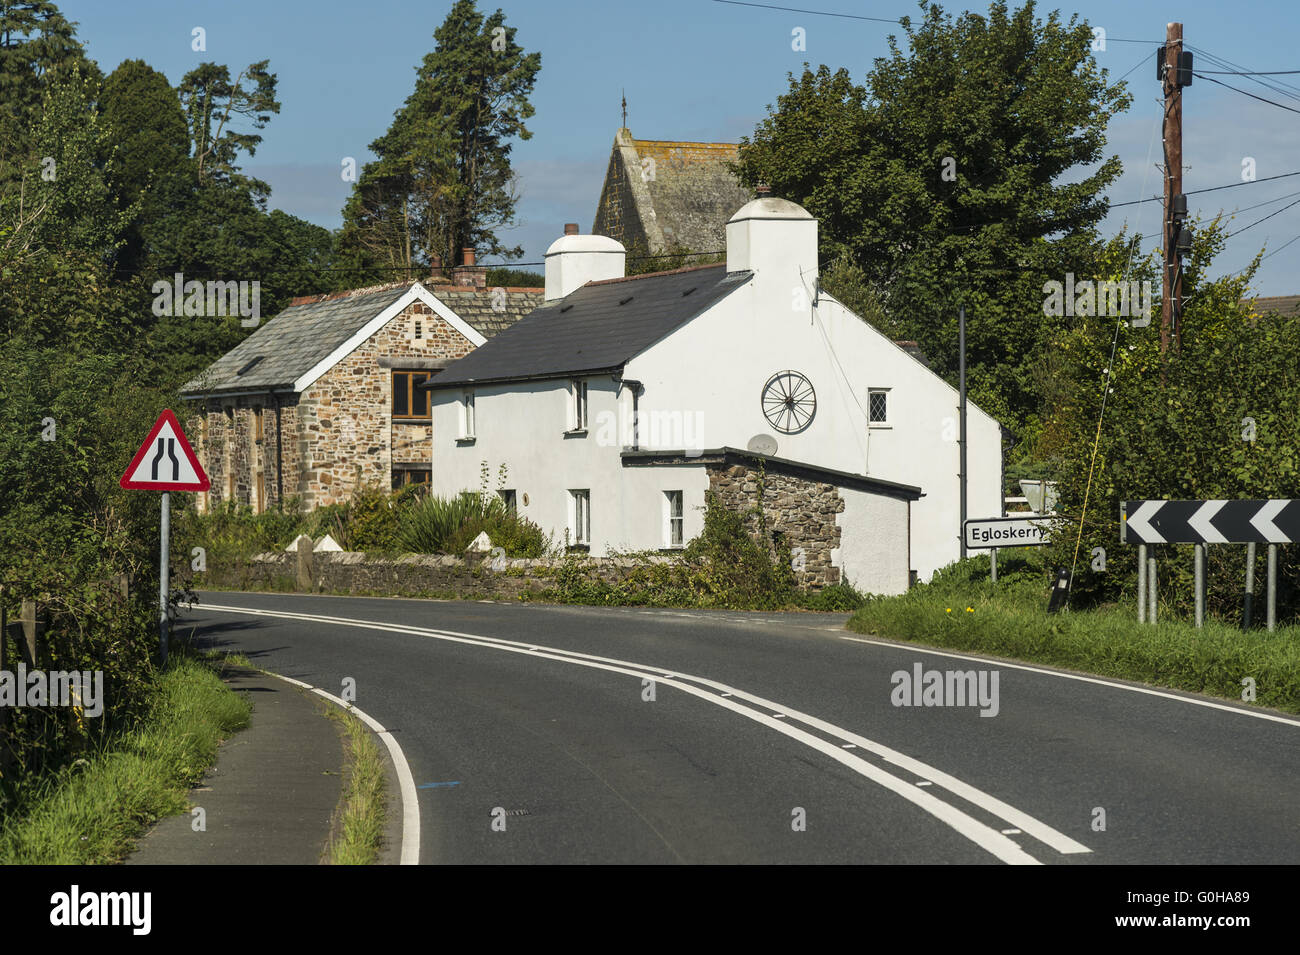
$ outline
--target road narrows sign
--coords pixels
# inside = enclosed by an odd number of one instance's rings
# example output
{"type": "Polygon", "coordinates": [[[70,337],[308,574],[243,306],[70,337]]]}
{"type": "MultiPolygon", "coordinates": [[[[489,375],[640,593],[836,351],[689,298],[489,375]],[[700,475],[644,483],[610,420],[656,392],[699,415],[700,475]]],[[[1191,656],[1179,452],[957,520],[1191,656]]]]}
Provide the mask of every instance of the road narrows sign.
{"type": "Polygon", "coordinates": [[[159,417],[119,481],[121,488],[168,491],[207,491],[210,487],[210,482],[185,436],[174,413],[166,408],[159,417]]]}
{"type": "Polygon", "coordinates": [[[1128,543],[1145,544],[1180,543],[1300,543],[1300,500],[1279,499],[1269,500],[1233,500],[1149,500],[1124,502],[1121,514],[1121,540],[1128,543]]]}

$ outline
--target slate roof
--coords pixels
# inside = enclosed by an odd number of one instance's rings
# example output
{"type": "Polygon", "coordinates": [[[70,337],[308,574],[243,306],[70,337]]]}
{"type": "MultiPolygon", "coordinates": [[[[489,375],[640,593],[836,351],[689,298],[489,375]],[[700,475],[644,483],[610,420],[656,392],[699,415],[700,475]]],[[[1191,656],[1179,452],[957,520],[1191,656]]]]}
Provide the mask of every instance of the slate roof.
{"type": "Polygon", "coordinates": [[[1292,316],[1300,312],[1300,296],[1256,297],[1250,300],[1255,310],[1261,313],[1270,312],[1285,316],[1292,316]]]}
{"type": "Polygon", "coordinates": [[[707,143],[634,139],[625,127],[616,136],[591,233],[612,237],[632,251],[643,243],[648,254],[665,254],[679,248],[697,252],[715,252],[725,249],[725,222],[753,196],[730,172],[729,165],[738,159],[738,145],[730,143],[707,143]]]}
{"type": "MultiPolygon", "coordinates": [[[[181,389],[186,396],[233,391],[285,389],[334,351],[380,313],[408,292],[415,283],[403,282],[331,294],[294,298],[288,307],[268,321],[181,389]]],[[[543,289],[507,288],[505,310],[496,313],[492,308],[492,290],[431,284],[424,287],[479,333],[489,339],[544,302],[543,289]]]]}
{"type": "Polygon", "coordinates": [[[473,383],[561,377],[616,369],[747,282],[753,273],[746,271],[727,273],[725,265],[719,264],[588,283],[562,299],[543,306],[464,357],[454,362],[423,387],[435,390],[473,383]]]}

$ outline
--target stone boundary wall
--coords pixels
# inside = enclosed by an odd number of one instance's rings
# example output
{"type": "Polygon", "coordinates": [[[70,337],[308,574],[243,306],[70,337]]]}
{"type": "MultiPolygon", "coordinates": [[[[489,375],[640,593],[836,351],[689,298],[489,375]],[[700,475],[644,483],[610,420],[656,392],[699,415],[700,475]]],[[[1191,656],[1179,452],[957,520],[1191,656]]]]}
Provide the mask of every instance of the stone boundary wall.
{"type": "MultiPolygon", "coordinates": [[[[375,592],[398,596],[447,593],[513,599],[525,594],[536,595],[554,586],[556,573],[565,563],[565,558],[495,559],[490,555],[459,557],[439,555],[408,555],[400,557],[384,557],[355,552],[308,552],[301,555],[293,553],[265,553],[256,556],[250,563],[232,567],[211,567],[193,587],[208,585],[230,589],[318,592],[375,592]]],[[[651,556],[643,559],[615,558],[583,558],[579,565],[588,577],[615,584],[648,562],[667,562],[672,558],[651,556]]]]}

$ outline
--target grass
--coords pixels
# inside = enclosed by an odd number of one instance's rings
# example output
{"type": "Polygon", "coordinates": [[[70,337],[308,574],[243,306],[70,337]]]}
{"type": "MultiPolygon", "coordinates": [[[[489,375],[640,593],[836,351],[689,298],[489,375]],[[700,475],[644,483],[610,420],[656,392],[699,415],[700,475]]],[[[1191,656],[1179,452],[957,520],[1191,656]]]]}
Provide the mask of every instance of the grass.
{"type": "Polygon", "coordinates": [[[918,586],[902,596],[873,599],[855,613],[847,626],[854,631],[933,646],[1050,665],[1242,702],[1246,680],[1253,680],[1257,704],[1300,714],[1300,627],[1285,627],[1269,633],[1259,628],[1248,632],[1209,618],[1202,629],[1164,614],[1156,626],[1138,624],[1133,609],[1112,607],[1046,614],[1048,584],[1030,573],[995,585],[958,571],[938,575],[932,584],[918,586]]]}
{"type": "Polygon", "coordinates": [[[110,739],[106,745],[49,780],[0,825],[0,864],[106,864],[120,861],[134,848],[134,841],[156,820],[188,810],[188,794],[214,762],[219,741],[247,725],[252,705],[223,684],[211,665],[193,657],[178,656],[157,683],[148,715],[136,728],[110,739]]]}
{"type": "Polygon", "coordinates": [[[331,865],[370,865],[376,862],[383,847],[386,804],[386,773],[383,755],[369,728],[352,714],[331,706],[328,715],[343,726],[346,755],[345,779],[339,821],[327,853],[331,865]]]}

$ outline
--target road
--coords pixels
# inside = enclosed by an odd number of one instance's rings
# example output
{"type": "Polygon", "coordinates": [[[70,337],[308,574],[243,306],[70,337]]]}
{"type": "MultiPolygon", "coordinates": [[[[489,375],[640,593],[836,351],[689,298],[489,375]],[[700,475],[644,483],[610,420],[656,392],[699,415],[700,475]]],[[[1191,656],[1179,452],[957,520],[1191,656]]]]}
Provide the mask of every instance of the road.
{"type": "Polygon", "coordinates": [[[202,644],[244,653],[255,665],[339,694],[354,680],[356,706],[391,731],[411,769],[419,809],[418,846],[420,863],[1003,863],[1022,864],[1297,863],[1300,854],[1300,720],[1257,708],[859,637],[843,629],[844,614],[756,614],[222,592],[206,594],[177,621],[179,632],[195,627],[202,644]],[[895,706],[920,670],[982,672],[990,693],[983,705],[895,706]]]}

